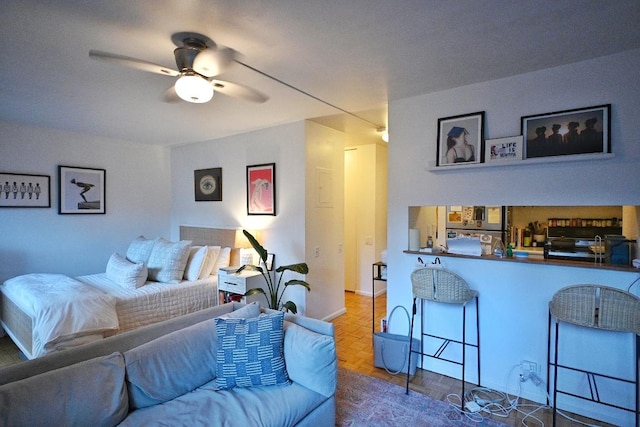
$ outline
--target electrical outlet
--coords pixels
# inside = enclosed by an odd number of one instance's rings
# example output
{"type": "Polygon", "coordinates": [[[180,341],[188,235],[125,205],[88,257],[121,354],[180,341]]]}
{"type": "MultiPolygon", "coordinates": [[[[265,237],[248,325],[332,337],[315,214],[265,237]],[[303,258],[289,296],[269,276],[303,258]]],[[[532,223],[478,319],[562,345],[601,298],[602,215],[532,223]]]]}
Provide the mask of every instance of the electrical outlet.
{"type": "Polygon", "coordinates": [[[520,364],[520,381],[524,382],[533,377],[538,378],[538,367],[537,363],[529,361],[523,360],[520,364]]]}
{"type": "Polygon", "coordinates": [[[314,249],[314,257],[318,258],[320,255],[320,250],[318,246],[317,245],[314,249]]]}

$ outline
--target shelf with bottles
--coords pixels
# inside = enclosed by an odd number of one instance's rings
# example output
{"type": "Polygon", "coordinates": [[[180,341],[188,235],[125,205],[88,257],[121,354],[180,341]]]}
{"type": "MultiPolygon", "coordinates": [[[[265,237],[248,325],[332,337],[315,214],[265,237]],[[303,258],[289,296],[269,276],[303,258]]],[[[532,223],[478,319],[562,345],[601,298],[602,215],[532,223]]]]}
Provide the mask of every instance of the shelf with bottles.
{"type": "Polygon", "coordinates": [[[614,218],[549,218],[548,223],[549,227],[601,227],[599,228],[608,227],[622,227],[622,218],[612,217],[614,218]]]}

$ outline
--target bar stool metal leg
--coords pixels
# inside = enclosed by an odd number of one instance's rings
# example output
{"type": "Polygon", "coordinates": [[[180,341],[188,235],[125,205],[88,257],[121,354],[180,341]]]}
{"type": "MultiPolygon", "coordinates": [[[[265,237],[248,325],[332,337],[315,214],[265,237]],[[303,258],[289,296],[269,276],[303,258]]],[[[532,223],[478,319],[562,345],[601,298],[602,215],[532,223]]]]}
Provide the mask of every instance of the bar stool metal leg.
{"type": "Polygon", "coordinates": [[[553,411],[552,424],[554,427],[556,426],[557,408],[557,389],[558,367],[558,343],[559,339],[558,337],[559,327],[559,323],[555,321],[555,337],[554,360],[554,380],[553,403],[553,411]]]}
{"type": "Polygon", "coordinates": [[[476,309],[476,332],[477,354],[477,365],[478,383],[479,387],[481,385],[481,381],[480,358],[480,344],[479,321],[479,303],[478,296],[475,297],[476,309]]]}
{"type": "Polygon", "coordinates": [[[462,316],[462,378],[462,392],[461,397],[464,402],[465,390],[465,372],[466,350],[466,305],[463,305],[462,316]]]}
{"type": "Polygon", "coordinates": [[[411,366],[411,355],[413,350],[412,347],[413,337],[414,319],[417,311],[416,304],[416,298],[413,298],[412,315],[411,317],[410,328],[409,351],[407,367],[406,386],[406,394],[410,393],[409,392],[410,371],[409,367],[411,366]]]}

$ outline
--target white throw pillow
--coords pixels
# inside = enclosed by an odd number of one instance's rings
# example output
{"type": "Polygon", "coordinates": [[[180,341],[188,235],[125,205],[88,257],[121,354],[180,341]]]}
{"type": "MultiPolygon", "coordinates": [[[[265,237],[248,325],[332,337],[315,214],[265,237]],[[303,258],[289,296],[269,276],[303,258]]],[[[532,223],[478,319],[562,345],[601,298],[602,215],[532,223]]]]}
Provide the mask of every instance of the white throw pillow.
{"type": "Polygon", "coordinates": [[[147,279],[148,273],[146,265],[142,263],[133,263],[118,253],[115,253],[111,255],[106,268],[106,275],[111,280],[124,288],[132,289],[136,289],[144,285],[147,279]]]}
{"type": "Polygon", "coordinates": [[[142,263],[146,264],[148,261],[154,245],[156,240],[155,239],[151,240],[146,238],[143,236],[139,236],[131,242],[127,250],[126,254],[126,258],[130,261],[134,263],[142,263]]]}
{"type": "Polygon", "coordinates": [[[231,254],[231,247],[225,247],[221,248],[220,252],[212,270],[212,274],[217,274],[218,270],[221,268],[229,266],[231,254]]]}
{"type": "Polygon", "coordinates": [[[184,279],[191,281],[198,280],[201,276],[204,264],[207,257],[208,251],[208,246],[192,246],[189,255],[185,269],[184,275],[184,279]]]}
{"type": "Polygon", "coordinates": [[[213,269],[219,255],[221,248],[220,246],[208,246],[207,256],[206,257],[202,267],[201,273],[199,277],[201,279],[207,278],[212,274],[216,275],[217,271],[214,272],[213,269]]]}
{"type": "Polygon", "coordinates": [[[147,265],[148,269],[149,280],[167,283],[178,283],[182,280],[190,250],[191,241],[170,242],[160,237],[154,245],[147,265]]]}

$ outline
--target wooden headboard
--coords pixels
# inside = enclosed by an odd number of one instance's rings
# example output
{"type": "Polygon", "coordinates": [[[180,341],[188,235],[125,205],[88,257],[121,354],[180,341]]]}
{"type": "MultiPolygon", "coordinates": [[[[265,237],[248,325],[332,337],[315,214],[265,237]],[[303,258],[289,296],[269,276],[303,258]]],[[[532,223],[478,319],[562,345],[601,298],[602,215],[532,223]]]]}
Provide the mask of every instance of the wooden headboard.
{"type": "Polygon", "coordinates": [[[226,247],[232,248],[231,253],[230,265],[240,265],[240,249],[236,247],[236,229],[212,228],[188,226],[179,226],[180,240],[190,240],[193,245],[201,246],[206,245],[226,247]]]}

